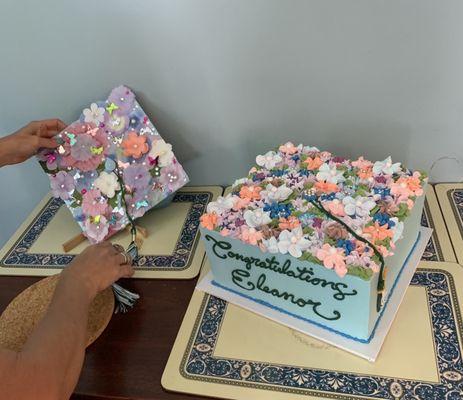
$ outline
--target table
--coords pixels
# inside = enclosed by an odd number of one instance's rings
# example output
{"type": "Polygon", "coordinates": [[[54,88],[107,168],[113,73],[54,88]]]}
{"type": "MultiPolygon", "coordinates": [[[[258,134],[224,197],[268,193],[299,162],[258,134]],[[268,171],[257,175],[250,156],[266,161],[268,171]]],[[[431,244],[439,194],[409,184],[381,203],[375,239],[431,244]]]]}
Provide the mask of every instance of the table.
{"type": "MultiPolygon", "coordinates": [[[[95,343],[88,348],[80,379],[72,399],[143,399],[194,400],[200,397],[165,392],[160,385],[161,376],[197,280],[149,280],[133,279],[121,281],[123,286],[140,294],[141,298],[135,309],[124,315],[114,315],[107,329],[95,343]]],[[[2,311],[13,298],[23,290],[40,279],[35,277],[0,277],[0,311],[2,311]]]]}

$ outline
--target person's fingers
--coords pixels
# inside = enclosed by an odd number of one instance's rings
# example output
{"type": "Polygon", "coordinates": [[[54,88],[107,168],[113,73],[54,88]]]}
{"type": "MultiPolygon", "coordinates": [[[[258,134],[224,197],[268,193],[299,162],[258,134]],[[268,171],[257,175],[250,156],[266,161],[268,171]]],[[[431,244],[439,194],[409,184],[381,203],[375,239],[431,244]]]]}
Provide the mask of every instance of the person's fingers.
{"type": "Polygon", "coordinates": [[[32,121],[21,130],[28,134],[33,135],[37,135],[43,137],[51,137],[55,135],[59,132],[66,128],[66,124],[62,121],[58,119],[49,119],[45,120],[37,121],[32,121]]]}
{"type": "Polygon", "coordinates": [[[120,270],[121,275],[120,276],[121,278],[125,278],[133,276],[134,272],[135,272],[133,267],[131,265],[125,264],[123,265],[121,265],[120,270]]]}
{"type": "Polygon", "coordinates": [[[38,137],[37,144],[37,148],[50,148],[50,149],[58,147],[59,145],[55,140],[50,138],[38,137]]]}
{"type": "Polygon", "coordinates": [[[126,264],[129,262],[129,258],[128,257],[125,253],[121,252],[119,252],[114,255],[114,256],[116,259],[116,261],[117,265],[121,265],[126,264]]]}
{"type": "Polygon", "coordinates": [[[67,125],[62,121],[59,119],[48,119],[44,120],[38,121],[41,125],[45,126],[47,134],[49,135],[53,135],[61,131],[66,128],[67,125]]]}
{"type": "Polygon", "coordinates": [[[116,252],[121,253],[125,251],[123,247],[124,246],[122,246],[118,244],[113,244],[112,246],[115,250],[116,252]]]}

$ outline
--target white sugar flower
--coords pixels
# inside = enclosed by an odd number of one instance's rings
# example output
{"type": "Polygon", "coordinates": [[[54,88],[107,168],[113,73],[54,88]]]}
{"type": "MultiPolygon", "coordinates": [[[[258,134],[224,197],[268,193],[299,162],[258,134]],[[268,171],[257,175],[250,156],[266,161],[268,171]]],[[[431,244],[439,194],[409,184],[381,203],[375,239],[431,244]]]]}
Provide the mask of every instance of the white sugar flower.
{"type": "Polygon", "coordinates": [[[83,112],[84,117],[84,121],[88,123],[93,123],[98,126],[100,123],[104,122],[104,114],[105,110],[103,107],[99,107],[96,103],[92,103],[89,108],[84,109],[83,112]]]}
{"type": "Polygon", "coordinates": [[[233,188],[237,186],[242,184],[247,183],[248,179],[248,178],[244,177],[246,178],[242,178],[235,180],[232,186],[233,188]]]}
{"type": "Polygon", "coordinates": [[[171,164],[174,157],[172,150],[172,145],[168,143],[166,143],[163,139],[159,140],[153,141],[151,149],[147,156],[154,159],[159,156],[158,162],[161,167],[167,166],[171,164]]]}
{"type": "Polygon", "coordinates": [[[286,200],[290,195],[292,193],[292,189],[289,188],[284,184],[278,187],[275,186],[271,184],[267,184],[265,190],[261,191],[261,196],[271,201],[275,201],[278,202],[286,200]]]}
{"type": "Polygon", "coordinates": [[[345,196],[342,201],[344,205],[344,210],[347,215],[352,216],[356,216],[363,217],[368,216],[370,212],[376,205],[374,201],[367,197],[360,197],[354,198],[350,196],[345,196]]]}
{"type": "Polygon", "coordinates": [[[210,202],[207,206],[207,211],[208,213],[212,213],[214,212],[219,215],[229,210],[233,207],[234,203],[233,198],[231,194],[228,195],[224,197],[220,196],[219,196],[216,201],[214,201],[210,202]]]}
{"type": "Polygon", "coordinates": [[[390,221],[394,222],[395,225],[390,229],[394,232],[392,240],[394,243],[398,241],[398,240],[402,238],[403,234],[404,227],[404,223],[401,221],[399,221],[397,217],[392,217],[394,218],[390,218],[390,221]]]}
{"type": "Polygon", "coordinates": [[[258,166],[264,167],[267,169],[271,169],[275,167],[278,163],[282,161],[282,157],[278,154],[273,151],[270,151],[263,155],[258,155],[256,158],[256,162],[258,166]]]}
{"type": "Polygon", "coordinates": [[[102,193],[109,198],[114,197],[116,191],[120,190],[120,185],[118,181],[117,177],[114,173],[110,173],[102,171],[99,176],[94,182],[94,187],[98,189],[102,193]]]}
{"type": "Polygon", "coordinates": [[[378,175],[382,173],[386,175],[391,175],[400,171],[401,169],[401,164],[400,162],[396,163],[392,163],[392,160],[390,156],[384,160],[375,162],[373,166],[373,171],[374,175],[378,175]]]}
{"type": "Polygon", "coordinates": [[[262,239],[262,244],[266,250],[267,251],[270,253],[278,253],[279,251],[278,242],[276,238],[272,236],[268,239],[262,239]]]}
{"type": "Polygon", "coordinates": [[[309,146],[304,146],[303,148],[303,152],[305,153],[314,152],[318,152],[320,151],[317,147],[309,146]]]}
{"type": "Polygon", "coordinates": [[[294,257],[298,258],[302,256],[302,252],[308,249],[310,245],[310,241],[305,238],[301,227],[299,227],[292,230],[293,231],[284,230],[280,233],[279,238],[278,245],[279,251],[283,254],[288,253],[294,257]]]}
{"type": "Polygon", "coordinates": [[[249,227],[254,228],[270,223],[272,220],[270,217],[268,212],[264,212],[262,208],[257,208],[259,209],[245,211],[243,215],[246,222],[249,227]]]}
{"type": "Polygon", "coordinates": [[[324,181],[335,184],[345,181],[345,179],[343,175],[343,171],[338,171],[335,166],[330,167],[327,163],[325,163],[320,166],[319,171],[316,176],[317,180],[322,181],[324,181]]]}

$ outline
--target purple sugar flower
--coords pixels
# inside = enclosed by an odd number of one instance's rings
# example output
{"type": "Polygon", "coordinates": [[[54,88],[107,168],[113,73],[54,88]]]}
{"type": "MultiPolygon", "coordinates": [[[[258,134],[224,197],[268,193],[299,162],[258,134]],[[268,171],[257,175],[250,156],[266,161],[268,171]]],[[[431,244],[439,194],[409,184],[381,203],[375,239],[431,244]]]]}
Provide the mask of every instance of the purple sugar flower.
{"type": "Polygon", "coordinates": [[[128,113],[132,108],[134,104],[135,96],[131,90],[124,86],[120,86],[113,89],[108,99],[109,103],[113,103],[117,106],[120,113],[128,113]]]}
{"type": "Polygon", "coordinates": [[[86,161],[90,159],[93,155],[91,151],[91,147],[98,147],[98,143],[89,135],[78,135],[75,140],[76,140],[75,144],[71,146],[71,155],[75,160],[80,161],[86,161]]]}
{"type": "Polygon", "coordinates": [[[51,186],[52,192],[54,196],[61,199],[66,200],[70,198],[70,194],[74,189],[74,180],[72,176],[64,171],[59,171],[56,175],[50,176],[51,186]]]}
{"type": "Polygon", "coordinates": [[[146,188],[149,185],[151,177],[146,167],[142,165],[138,164],[133,164],[124,169],[123,175],[124,183],[133,190],[134,189],[138,190],[146,188]]]}

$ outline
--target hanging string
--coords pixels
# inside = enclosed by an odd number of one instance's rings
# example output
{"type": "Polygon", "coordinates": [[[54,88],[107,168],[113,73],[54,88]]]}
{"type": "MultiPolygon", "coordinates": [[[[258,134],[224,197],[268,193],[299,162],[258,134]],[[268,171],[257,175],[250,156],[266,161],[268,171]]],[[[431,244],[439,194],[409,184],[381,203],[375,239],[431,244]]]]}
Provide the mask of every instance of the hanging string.
{"type": "Polygon", "coordinates": [[[357,233],[344,222],[325,209],[322,204],[318,199],[309,199],[308,201],[320,211],[324,213],[328,217],[333,220],[337,222],[347,229],[348,232],[358,240],[368,245],[374,252],[380,261],[380,268],[377,287],[377,298],[376,307],[378,313],[381,310],[382,304],[382,299],[385,287],[384,274],[385,265],[385,261],[383,256],[371,242],[357,234],[357,233]]]}
{"type": "MultiPolygon", "coordinates": [[[[138,247],[136,243],[136,238],[137,232],[135,223],[129,212],[125,198],[126,192],[124,183],[117,167],[114,171],[118,179],[121,189],[121,202],[124,208],[131,227],[130,231],[131,233],[131,242],[127,248],[126,252],[130,257],[133,263],[138,256],[138,247]]],[[[112,287],[117,302],[116,306],[115,313],[119,312],[124,313],[128,312],[135,304],[140,297],[138,294],[131,292],[115,283],[112,287]]]]}

